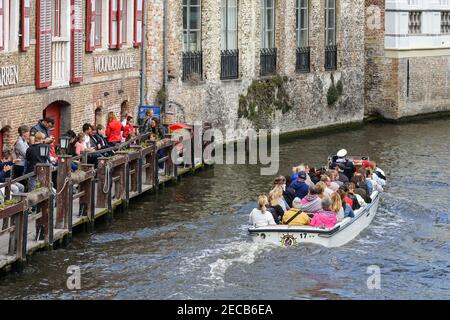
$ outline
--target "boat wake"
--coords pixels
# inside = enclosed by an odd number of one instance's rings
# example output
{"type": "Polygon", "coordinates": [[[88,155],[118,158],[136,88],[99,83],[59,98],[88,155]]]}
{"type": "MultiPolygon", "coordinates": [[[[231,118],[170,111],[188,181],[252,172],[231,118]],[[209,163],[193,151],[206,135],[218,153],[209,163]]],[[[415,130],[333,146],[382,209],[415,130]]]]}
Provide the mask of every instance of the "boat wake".
{"type": "Polygon", "coordinates": [[[201,275],[202,280],[206,280],[210,288],[212,283],[214,288],[223,287],[225,283],[224,279],[227,271],[232,266],[238,264],[244,264],[249,265],[255,262],[262,254],[269,252],[277,246],[249,241],[241,237],[236,237],[230,242],[218,244],[213,248],[204,249],[196,253],[195,256],[185,257],[182,262],[179,272],[182,274],[197,274],[201,275]]]}

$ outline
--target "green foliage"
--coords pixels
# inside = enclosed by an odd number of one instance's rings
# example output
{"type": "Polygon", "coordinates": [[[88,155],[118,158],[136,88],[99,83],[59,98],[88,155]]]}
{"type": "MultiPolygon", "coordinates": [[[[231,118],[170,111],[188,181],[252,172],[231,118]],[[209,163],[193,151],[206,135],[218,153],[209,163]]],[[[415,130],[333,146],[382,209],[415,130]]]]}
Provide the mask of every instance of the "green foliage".
{"type": "Polygon", "coordinates": [[[340,97],[343,93],[343,84],[341,80],[340,79],[337,83],[336,88],[339,95],[340,97]]]}
{"type": "Polygon", "coordinates": [[[18,203],[18,200],[14,198],[10,200],[6,200],[1,206],[0,204],[0,210],[2,210],[14,205],[18,203]]]}
{"type": "Polygon", "coordinates": [[[343,84],[341,80],[338,81],[336,86],[334,82],[334,77],[331,73],[331,81],[332,81],[331,85],[328,90],[327,95],[327,102],[328,106],[333,106],[339,99],[342,96],[343,92],[343,84]]]}
{"type": "Polygon", "coordinates": [[[334,105],[339,98],[339,94],[338,91],[334,85],[331,85],[329,89],[328,88],[327,97],[327,102],[329,106],[330,106],[334,105]]]}
{"type": "Polygon", "coordinates": [[[261,128],[265,127],[269,124],[269,120],[273,117],[276,110],[281,110],[283,114],[286,113],[292,109],[290,98],[286,90],[285,85],[289,78],[276,75],[269,79],[259,80],[254,80],[248,89],[247,95],[240,95],[239,100],[238,117],[248,119],[253,122],[256,128],[261,128]]]}

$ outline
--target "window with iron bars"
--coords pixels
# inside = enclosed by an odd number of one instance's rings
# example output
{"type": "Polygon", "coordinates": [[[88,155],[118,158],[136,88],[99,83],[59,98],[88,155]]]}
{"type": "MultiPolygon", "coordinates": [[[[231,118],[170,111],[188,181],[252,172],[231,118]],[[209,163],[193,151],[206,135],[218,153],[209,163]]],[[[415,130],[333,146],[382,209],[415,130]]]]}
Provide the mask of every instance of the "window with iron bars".
{"type": "Polygon", "coordinates": [[[237,34],[238,6],[237,0],[221,0],[222,17],[221,38],[221,72],[220,79],[235,79],[239,77],[239,55],[237,34]]]}
{"type": "Polygon", "coordinates": [[[263,76],[270,75],[276,73],[277,59],[277,50],[275,46],[275,18],[276,0],[261,0],[261,39],[260,62],[260,75],[263,76]]]}
{"type": "Polygon", "coordinates": [[[195,77],[202,79],[203,70],[202,67],[201,34],[201,0],[183,0],[183,53],[182,57],[183,71],[182,80],[184,81],[195,77]]]}
{"type": "Polygon", "coordinates": [[[337,70],[337,57],[336,34],[336,0],[325,0],[325,70],[337,70]]]}
{"type": "Polygon", "coordinates": [[[310,59],[309,36],[309,0],[296,0],[296,31],[297,41],[296,64],[296,72],[310,72],[310,59]]]}

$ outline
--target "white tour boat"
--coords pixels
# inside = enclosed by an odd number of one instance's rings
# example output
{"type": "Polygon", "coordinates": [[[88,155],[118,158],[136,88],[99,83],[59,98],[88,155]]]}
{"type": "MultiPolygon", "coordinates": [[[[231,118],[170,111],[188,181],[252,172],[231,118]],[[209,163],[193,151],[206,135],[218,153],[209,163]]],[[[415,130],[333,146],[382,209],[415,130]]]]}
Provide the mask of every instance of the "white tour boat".
{"type": "Polygon", "coordinates": [[[333,228],[327,229],[309,226],[297,226],[279,225],[259,227],[249,227],[248,231],[252,236],[253,240],[257,242],[269,242],[286,247],[298,244],[309,243],[318,244],[327,247],[338,247],[344,245],[359,235],[361,231],[368,227],[376,215],[381,194],[380,192],[374,191],[371,196],[372,202],[363,207],[354,211],[355,217],[351,218],[348,217],[336,224],[333,228]]]}

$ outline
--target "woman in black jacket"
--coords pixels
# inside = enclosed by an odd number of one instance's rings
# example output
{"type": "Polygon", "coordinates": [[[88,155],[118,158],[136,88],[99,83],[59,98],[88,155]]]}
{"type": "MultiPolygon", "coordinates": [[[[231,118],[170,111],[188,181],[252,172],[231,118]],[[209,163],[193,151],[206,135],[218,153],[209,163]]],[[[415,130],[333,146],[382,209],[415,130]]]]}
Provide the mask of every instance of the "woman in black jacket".
{"type": "MultiPolygon", "coordinates": [[[[40,163],[49,163],[50,161],[49,157],[41,157],[40,152],[40,148],[44,143],[45,137],[43,133],[39,132],[35,136],[34,143],[27,149],[26,154],[26,165],[25,174],[29,173],[34,172],[36,165],[40,163]]],[[[28,191],[34,190],[36,186],[36,176],[29,179],[28,191]]]]}

